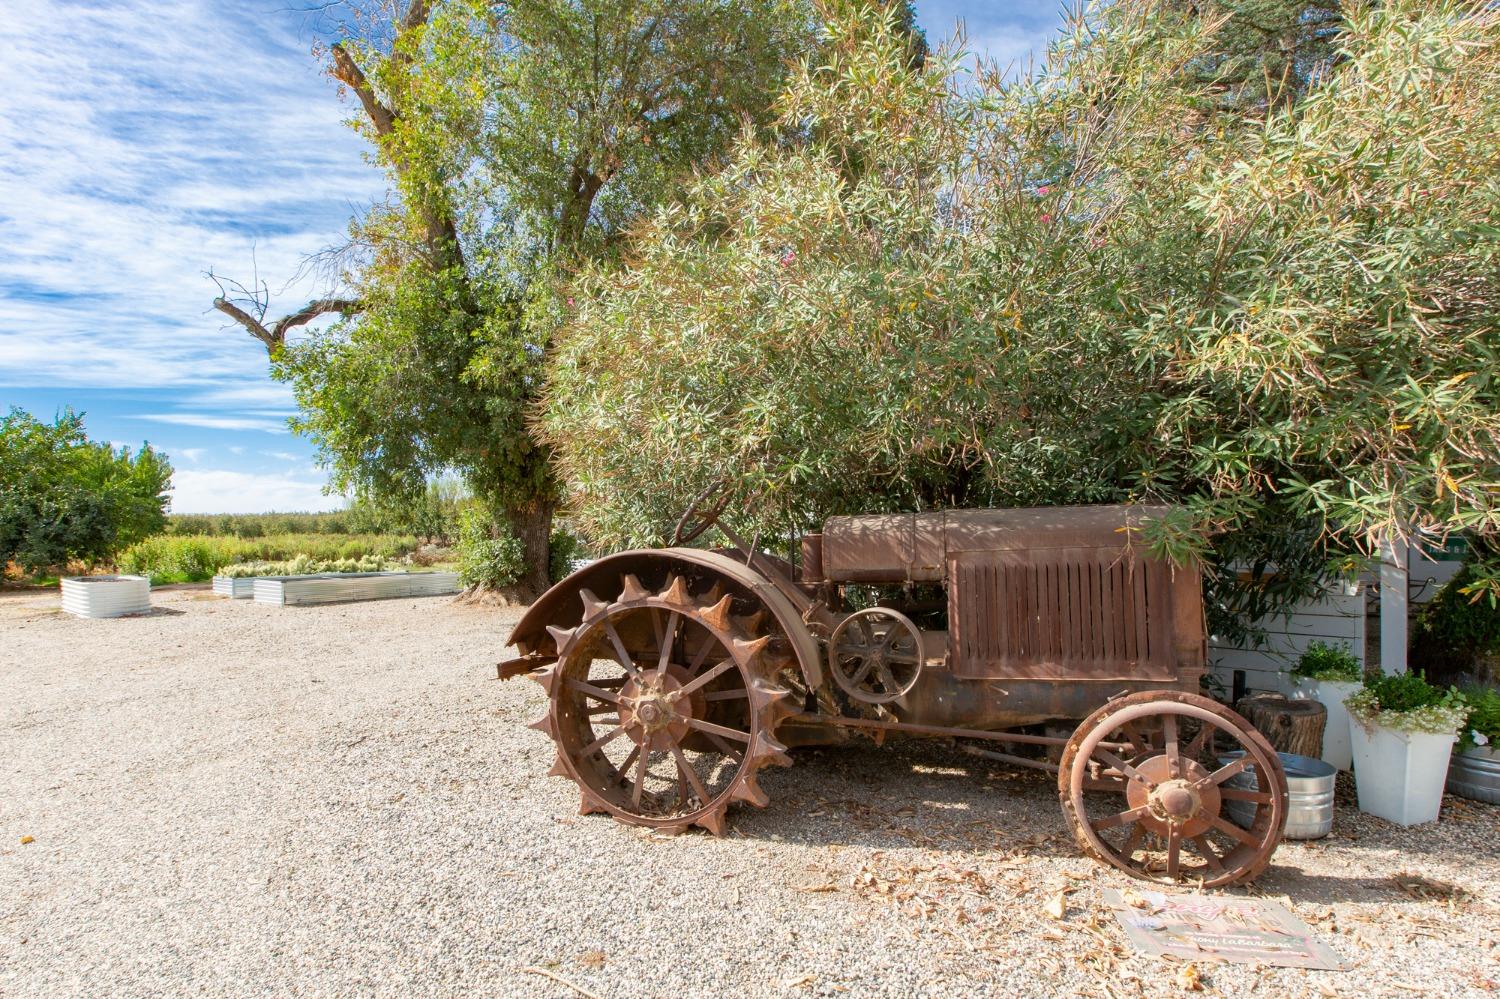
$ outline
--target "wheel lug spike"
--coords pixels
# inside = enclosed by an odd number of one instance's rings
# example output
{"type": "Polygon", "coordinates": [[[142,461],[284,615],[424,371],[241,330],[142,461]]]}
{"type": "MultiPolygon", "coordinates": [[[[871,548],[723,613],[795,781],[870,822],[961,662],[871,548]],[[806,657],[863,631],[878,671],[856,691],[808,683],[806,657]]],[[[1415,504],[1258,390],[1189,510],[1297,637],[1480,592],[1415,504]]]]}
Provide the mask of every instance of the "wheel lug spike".
{"type": "Polygon", "coordinates": [[[587,791],[580,791],[580,803],[577,814],[581,816],[586,815],[600,813],[607,813],[607,809],[595,802],[587,791]]]}
{"type": "Polygon", "coordinates": [[[758,784],[754,775],[749,775],[734,788],[731,796],[733,800],[745,802],[757,808],[765,808],[770,802],[769,797],[758,784]]]}
{"type": "Polygon", "coordinates": [[[730,628],[731,622],[730,608],[732,603],[732,597],[726,594],[711,606],[701,612],[703,619],[718,631],[726,631],[730,628]]]}
{"type": "Polygon", "coordinates": [[[554,729],[550,709],[538,719],[527,726],[534,731],[542,732],[550,737],[554,737],[554,729]]]}
{"type": "Polygon", "coordinates": [[[722,836],[726,829],[726,821],[725,816],[726,806],[722,805],[707,810],[693,822],[716,836],[722,836]]]}
{"type": "Polygon", "coordinates": [[[692,603],[686,582],[681,575],[675,575],[671,578],[668,588],[660,595],[662,600],[671,605],[686,607],[692,603]]]}
{"type": "Polygon", "coordinates": [[[554,776],[569,777],[570,775],[567,770],[560,752],[556,757],[553,766],[547,771],[547,776],[554,776]]]}
{"type": "Polygon", "coordinates": [[[570,645],[576,633],[576,629],[564,628],[549,624],[546,629],[554,641],[556,650],[560,655],[570,645]]]}
{"type": "Polygon", "coordinates": [[[608,605],[587,588],[580,588],[579,596],[583,606],[583,617],[586,622],[607,609],[608,605]]]}
{"type": "Polygon", "coordinates": [[[619,598],[620,602],[629,603],[647,599],[650,595],[649,591],[645,588],[638,577],[634,574],[628,574],[623,577],[621,594],[619,598]]]}

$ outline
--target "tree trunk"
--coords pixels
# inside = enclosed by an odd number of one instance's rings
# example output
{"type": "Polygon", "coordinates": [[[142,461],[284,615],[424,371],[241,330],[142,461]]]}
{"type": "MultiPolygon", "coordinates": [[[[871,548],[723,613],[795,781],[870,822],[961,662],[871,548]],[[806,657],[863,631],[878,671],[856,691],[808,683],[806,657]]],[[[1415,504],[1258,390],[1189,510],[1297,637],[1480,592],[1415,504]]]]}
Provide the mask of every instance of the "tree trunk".
{"type": "Polygon", "coordinates": [[[1290,700],[1280,693],[1255,693],[1242,699],[1236,705],[1236,710],[1271,742],[1277,752],[1299,755],[1318,759],[1322,756],[1324,730],[1327,722],[1327,708],[1321,703],[1311,700],[1290,700]]]}
{"type": "Polygon", "coordinates": [[[554,508],[549,504],[537,502],[526,507],[507,512],[507,519],[511,528],[523,547],[525,567],[522,577],[514,584],[512,596],[520,602],[530,602],[551,586],[549,566],[550,545],[554,508]]]}

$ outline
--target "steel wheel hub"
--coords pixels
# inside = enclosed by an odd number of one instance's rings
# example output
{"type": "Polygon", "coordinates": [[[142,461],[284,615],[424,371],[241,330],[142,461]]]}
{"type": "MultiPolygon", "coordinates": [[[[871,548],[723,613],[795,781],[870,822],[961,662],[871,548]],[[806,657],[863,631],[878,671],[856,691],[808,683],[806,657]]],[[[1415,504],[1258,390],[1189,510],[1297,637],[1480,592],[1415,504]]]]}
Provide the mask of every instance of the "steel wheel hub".
{"type": "Polygon", "coordinates": [[[670,664],[664,672],[644,671],[638,679],[629,679],[621,688],[620,721],[632,741],[653,751],[666,751],[686,737],[689,730],[688,720],[697,716],[693,694],[683,697],[679,692],[687,679],[676,674],[684,673],[681,667],[670,664]]]}
{"type": "Polygon", "coordinates": [[[1134,766],[1146,782],[1131,781],[1125,794],[1132,807],[1145,806],[1149,811],[1139,820],[1148,829],[1164,837],[1170,828],[1186,838],[1198,835],[1211,828],[1211,820],[1219,815],[1221,803],[1218,788],[1204,780],[1209,773],[1197,760],[1179,759],[1177,774],[1173,775],[1169,759],[1164,755],[1157,755],[1134,766]]]}

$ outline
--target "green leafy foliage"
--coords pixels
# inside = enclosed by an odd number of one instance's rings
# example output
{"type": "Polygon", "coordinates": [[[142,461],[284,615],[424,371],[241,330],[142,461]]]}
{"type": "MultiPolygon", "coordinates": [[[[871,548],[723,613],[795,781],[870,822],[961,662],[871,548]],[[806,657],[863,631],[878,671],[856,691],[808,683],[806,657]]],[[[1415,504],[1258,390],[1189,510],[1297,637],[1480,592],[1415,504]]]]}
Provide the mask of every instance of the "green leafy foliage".
{"type": "Polygon", "coordinates": [[[1429,601],[1420,608],[1413,628],[1411,661],[1436,674],[1446,675],[1470,671],[1480,657],[1500,654],[1500,609],[1478,594],[1470,592],[1475,578],[1475,567],[1467,564],[1429,601]]]}
{"type": "Polygon", "coordinates": [[[828,17],[826,48],[796,71],[781,101],[778,138],[745,137],[724,166],[637,228],[626,267],[585,267],[574,288],[578,305],[558,339],[542,422],[579,524],[606,546],[660,542],[686,497],[719,478],[736,490],[729,518],[740,533],[787,539],[838,512],[1146,500],[1179,507],[1140,541],[1159,555],[1214,563],[1209,608],[1216,631],[1280,610],[1371,555],[1378,537],[1419,527],[1438,534],[1500,530],[1500,381],[1496,380],[1500,169],[1500,14],[1467,2],[1408,0],[1346,7],[1337,33],[1289,40],[1294,84],[1253,99],[1246,64],[1269,67],[1279,41],[1253,44],[1252,24],[1275,5],[1278,24],[1307,25],[1288,3],[1193,5],[1126,0],[1089,6],[1064,32],[1037,73],[1012,78],[992,69],[960,87],[948,52],[912,66],[894,19],[876,8],[840,7],[828,17]]]}
{"type": "Polygon", "coordinates": [[[300,554],[288,561],[258,561],[232,564],[219,569],[214,575],[236,578],[301,575],[324,573],[360,573],[389,571],[389,564],[385,558],[378,556],[324,560],[315,559],[305,554],[300,554]]]}
{"type": "Polygon", "coordinates": [[[177,535],[200,535],[257,538],[269,535],[310,534],[391,533],[353,525],[346,510],[317,513],[295,512],[273,512],[257,514],[172,514],[168,516],[165,533],[177,535]]]}
{"type": "Polygon", "coordinates": [[[119,556],[117,564],[121,572],[149,576],[154,583],[203,581],[210,578],[226,566],[249,562],[284,561],[302,557],[318,561],[357,560],[364,558],[396,559],[413,552],[420,544],[415,536],[295,534],[247,538],[205,535],[190,536],[158,535],[133,545],[119,556]]]}
{"type": "Polygon", "coordinates": [[[525,569],[525,553],[520,541],[502,525],[497,526],[482,508],[470,505],[461,515],[456,547],[460,581],[464,586],[473,587],[504,588],[515,582],[525,569]]]}
{"type": "Polygon", "coordinates": [[[796,0],[588,0],[522,0],[506,4],[448,0],[394,34],[372,26],[366,39],[343,41],[336,53],[364,70],[353,86],[368,114],[356,125],[373,141],[396,196],[352,225],[352,243],[365,251],[344,276],[361,303],[359,314],[275,351],[272,370],[292,385],[302,413],[295,427],[316,441],[338,484],[386,500],[415,501],[430,476],[456,472],[496,520],[505,520],[527,548],[525,579],[544,587],[551,516],[558,497],[547,449],[530,430],[554,328],[569,308],[557,281],[580,260],[610,257],[626,227],[679,188],[680,178],[718,157],[743,127],[764,123],[789,59],[810,40],[811,8],[796,0]]]}
{"type": "Polygon", "coordinates": [[[557,530],[552,533],[549,545],[549,576],[553,583],[559,582],[573,571],[578,561],[586,556],[585,546],[578,536],[567,530],[557,530]]]}
{"type": "Polygon", "coordinates": [[[1442,688],[1429,683],[1420,672],[1388,675],[1374,675],[1366,678],[1364,687],[1346,699],[1345,705],[1351,716],[1364,725],[1375,725],[1399,731],[1454,735],[1458,732],[1468,716],[1469,706],[1461,693],[1454,687],[1442,688]]]}
{"type": "Polygon", "coordinates": [[[1463,692],[1470,708],[1461,736],[1461,748],[1467,750],[1482,744],[1500,748],[1500,692],[1492,688],[1477,688],[1463,692]]]}
{"type": "Polygon", "coordinates": [[[0,568],[12,561],[29,571],[62,566],[75,559],[90,563],[109,559],[116,551],[164,527],[172,469],[165,458],[146,445],[136,452],[87,439],[81,417],[68,410],[48,425],[16,408],[0,419],[0,568]]]}
{"type": "Polygon", "coordinates": [[[1310,643],[1300,657],[1291,675],[1296,677],[1322,681],[1360,682],[1364,675],[1360,663],[1345,645],[1335,647],[1319,641],[1310,643]]]}

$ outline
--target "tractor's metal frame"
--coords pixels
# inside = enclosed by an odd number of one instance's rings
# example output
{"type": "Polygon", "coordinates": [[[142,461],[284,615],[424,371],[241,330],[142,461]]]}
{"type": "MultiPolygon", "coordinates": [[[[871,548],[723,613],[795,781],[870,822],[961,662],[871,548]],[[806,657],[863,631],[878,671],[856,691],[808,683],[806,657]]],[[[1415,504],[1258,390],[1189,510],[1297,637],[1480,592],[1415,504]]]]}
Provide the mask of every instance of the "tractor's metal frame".
{"type": "Polygon", "coordinates": [[[1084,852],[1137,877],[1218,885],[1253,879],[1269,862],[1286,821],[1286,783],[1276,753],[1248,722],[1197,692],[1207,657],[1199,570],[1151,558],[1136,543],[1141,527],[1166,509],[1118,506],[962,511],[832,518],[801,542],[801,568],[755,549],[720,520],[727,500],[706,490],[688,506],[669,548],[626,551],[597,560],[556,585],[530,607],[509,637],[520,656],[499,665],[499,676],[532,675],[548,691],[548,713],[534,725],[558,743],[557,773],[580,784],[583,812],[609,812],[622,821],[673,829],[696,824],[720,833],[732,802],[767,803],[754,776],[763,765],[791,763],[786,747],[844,741],[852,734],[952,739],[977,756],[1058,774],[1062,810],[1084,852]],[[713,551],[685,546],[716,526],[733,548],[713,551]],[[1225,802],[1247,802],[1255,817],[1245,826],[1230,821],[1225,802]],[[946,630],[923,630],[903,610],[925,618],[946,613],[946,630]],[[902,607],[900,597],[924,590],[942,599],[902,607]]]}

